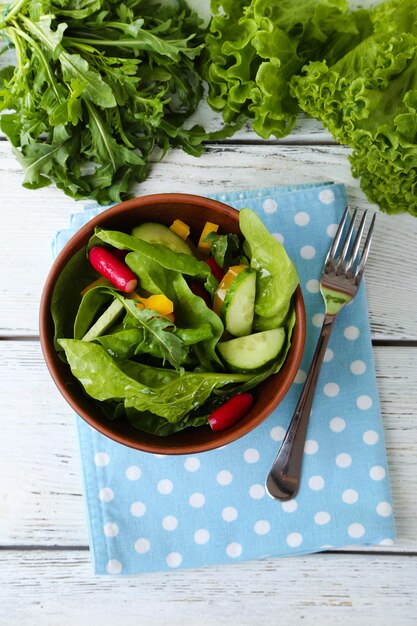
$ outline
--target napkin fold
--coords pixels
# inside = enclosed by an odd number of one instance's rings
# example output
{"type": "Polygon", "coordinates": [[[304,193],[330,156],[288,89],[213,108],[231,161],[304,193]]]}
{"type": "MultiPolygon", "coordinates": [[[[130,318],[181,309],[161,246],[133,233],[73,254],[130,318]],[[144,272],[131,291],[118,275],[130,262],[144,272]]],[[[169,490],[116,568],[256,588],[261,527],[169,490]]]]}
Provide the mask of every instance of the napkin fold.
{"type": "MultiPolygon", "coordinates": [[[[323,319],[324,305],[319,289],[319,281],[325,256],[347,201],[343,185],[329,184],[282,187],[220,194],[213,197],[236,208],[249,207],[258,213],[270,231],[283,242],[298,271],[305,300],[307,319],[307,336],[304,356],[296,379],[284,400],[265,422],[243,438],[221,449],[185,456],[154,455],[133,450],[107,439],[77,417],[91,553],[95,573],[129,575],[152,571],[195,567],[269,557],[311,553],[351,545],[392,544],[395,530],[381,416],[376,384],[365,291],[363,283],[353,303],[341,312],[336,323],[319,380],[307,437],[300,490],[296,499],[283,503],[273,500],[265,493],[264,482],[297,403],[316,344],[323,319]]],[[[55,255],[79,227],[101,211],[103,207],[92,207],[72,216],[70,228],[57,234],[52,247],[55,255]]]]}

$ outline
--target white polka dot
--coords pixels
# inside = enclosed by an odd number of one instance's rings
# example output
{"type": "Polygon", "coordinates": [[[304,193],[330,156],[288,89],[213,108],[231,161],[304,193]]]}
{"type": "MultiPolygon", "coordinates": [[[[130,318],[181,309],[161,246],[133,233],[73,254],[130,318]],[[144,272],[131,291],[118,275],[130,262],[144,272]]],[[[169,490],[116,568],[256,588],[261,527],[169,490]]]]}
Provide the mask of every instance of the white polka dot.
{"type": "Polygon", "coordinates": [[[379,440],[379,434],[375,431],[371,430],[367,430],[363,435],[363,441],[368,445],[375,445],[379,440]]]}
{"type": "Polygon", "coordinates": [[[373,466],[370,470],[369,474],[372,480],[378,481],[384,479],[386,474],[384,467],[380,466],[373,466]]]}
{"type": "Polygon", "coordinates": [[[158,453],[154,453],[156,454],[153,454],[154,458],[164,458],[168,455],[158,453]]]}
{"type": "Polygon", "coordinates": [[[146,506],[143,502],[139,501],[137,501],[131,504],[130,510],[131,514],[136,517],[140,517],[144,515],[146,511],[146,506]]]}
{"type": "Polygon", "coordinates": [[[198,529],[194,534],[194,539],[195,543],[202,545],[207,543],[209,541],[210,537],[210,533],[205,529],[198,529]]]}
{"type": "Polygon", "coordinates": [[[130,480],[132,481],[137,480],[141,477],[141,470],[139,467],[135,466],[130,466],[126,471],[126,477],[130,480]]]}
{"type": "Polygon", "coordinates": [[[309,291],[311,293],[318,293],[320,290],[320,285],[318,280],[316,279],[311,279],[307,281],[306,286],[307,291],[309,291]]]}
{"type": "Polygon", "coordinates": [[[300,546],[303,540],[303,538],[301,534],[296,532],[291,532],[287,537],[287,542],[288,546],[295,548],[300,546]]]}
{"type": "Polygon", "coordinates": [[[318,195],[320,201],[324,204],[330,204],[334,201],[335,197],[333,190],[329,189],[330,188],[325,188],[320,191],[318,195]]]}
{"type": "Polygon", "coordinates": [[[310,489],[317,491],[323,489],[325,482],[322,476],[318,475],[311,477],[308,482],[310,489]]]}
{"type": "Polygon", "coordinates": [[[242,548],[241,544],[234,542],[227,545],[226,550],[227,555],[231,558],[235,558],[239,557],[242,553],[242,548]]]}
{"type": "Polygon", "coordinates": [[[299,226],[304,226],[308,224],[310,220],[310,217],[308,213],[302,211],[295,214],[294,218],[294,222],[299,226]]]}
{"type": "Polygon", "coordinates": [[[238,515],[238,514],[237,510],[233,507],[229,506],[230,507],[225,507],[222,511],[222,517],[224,521],[231,522],[236,520],[238,515]]]}
{"type": "Polygon", "coordinates": [[[305,381],[307,376],[306,372],[300,369],[299,369],[295,377],[294,382],[294,383],[299,384],[303,384],[305,381]]]}
{"type": "Polygon", "coordinates": [[[278,426],[271,428],[270,434],[271,438],[275,441],[282,441],[285,435],[285,431],[282,427],[278,426]]]}
{"type": "Polygon", "coordinates": [[[310,260],[314,258],[316,251],[314,247],[310,245],[305,245],[307,246],[303,246],[300,250],[300,254],[302,258],[306,260],[310,260]]]}
{"type": "Polygon", "coordinates": [[[182,563],[182,556],[180,553],[176,552],[171,552],[167,557],[166,561],[168,566],[172,568],[176,568],[177,567],[182,563]]]}
{"type": "Polygon", "coordinates": [[[360,375],[364,373],[366,370],[366,365],[363,361],[359,360],[358,360],[351,362],[350,368],[351,372],[356,375],[360,375]]]}
{"type": "Polygon", "coordinates": [[[248,463],[255,463],[259,460],[260,456],[259,451],[253,448],[250,448],[244,451],[244,460],[248,463]]]}
{"type": "Polygon", "coordinates": [[[335,397],[339,394],[340,388],[338,384],[333,382],[330,382],[325,385],[323,389],[325,395],[329,397],[335,397]]]}
{"type": "Polygon", "coordinates": [[[117,524],[115,523],[109,523],[111,522],[104,524],[103,528],[105,536],[110,537],[114,537],[118,535],[119,533],[119,528],[117,524]]]}
{"type": "Polygon", "coordinates": [[[334,237],[336,233],[338,228],[338,224],[334,223],[332,224],[331,224],[327,227],[326,232],[328,236],[333,238],[334,237]]]}
{"type": "Polygon", "coordinates": [[[178,525],[178,521],[176,517],[171,515],[164,517],[162,521],[162,526],[165,530],[170,531],[172,531],[176,529],[178,525]]]}
{"type": "Polygon", "coordinates": [[[346,339],[351,340],[355,340],[359,337],[360,333],[359,329],[355,326],[349,326],[344,329],[344,335],[346,339]]]}
{"type": "Polygon", "coordinates": [[[376,510],[377,514],[384,517],[390,516],[392,512],[392,507],[390,503],[385,501],[382,501],[377,505],[376,510]]]}
{"type": "Polygon", "coordinates": [[[250,497],[254,499],[261,499],[265,494],[265,490],[262,484],[255,484],[250,487],[249,492],[250,497]]]}
{"type": "Polygon", "coordinates": [[[366,395],[362,395],[357,398],[356,403],[357,407],[362,410],[366,410],[372,407],[373,402],[371,398],[366,395]]]}
{"type": "Polygon", "coordinates": [[[318,442],[312,439],[308,440],[306,440],[304,447],[304,453],[311,455],[316,454],[319,448],[318,443],[318,442]]]}
{"type": "Polygon", "coordinates": [[[351,538],[358,538],[362,537],[365,533],[365,529],[363,525],[358,523],[354,523],[349,525],[348,529],[348,533],[351,538]]]}
{"type": "Polygon", "coordinates": [[[266,520],[259,520],[255,523],[254,528],[254,530],[256,534],[260,535],[264,535],[268,533],[269,532],[271,527],[269,522],[266,520]]]}
{"type": "Polygon", "coordinates": [[[275,212],[277,210],[278,206],[276,201],[272,198],[266,198],[263,203],[263,209],[267,214],[271,214],[275,212]]]}
{"type": "Polygon", "coordinates": [[[334,356],[334,352],[331,349],[327,348],[325,352],[324,358],[324,362],[328,362],[332,360],[334,356]]]}
{"type": "Polygon", "coordinates": [[[118,574],[122,571],[122,566],[121,562],[116,559],[112,559],[107,562],[106,569],[108,574],[118,574]]]}
{"type": "Polygon", "coordinates": [[[185,469],[190,472],[194,472],[198,470],[200,467],[200,461],[198,458],[194,457],[190,457],[185,460],[184,465],[185,469]]]}
{"type": "Polygon", "coordinates": [[[316,327],[321,328],[323,324],[324,318],[324,314],[322,313],[316,313],[312,318],[312,324],[316,327]]]}
{"type": "Polygon", "coordinates": [[[97,452],[94,457],[94,461],[96,466],[101,467],[107,466],[110,462],[110,458],[108,454],[104,452],[97,452]]]}
{"type": "Polygon", "coordinates": [[[352,489],[346,489],[342,494],[342,499],[345,503],[349,504],[353,504],[357,502],[359,496],[356,490],[352,489]]]}
{"type": "Polygon", "coordinates": [[[230,471],[226,470],[222,470],[217,474],[216,479],[218,483],[219,484],[223,486],[229,485],[232,481],[233,477],[230,471]]]}
{"type": "Polygon", "coordinates": [[[150,543],[148,539],[144,538],[137,539],[134,546],[137,553],[143,554],[149,551],[150,547],[150,543]]]}
{"type": "Polygon", "coordinates": [[[329,513],[324,511],[320,511],[315,514],[314,519],[314,520],[317,525],[325,525],[330,522],[331,517],[329,513]]]}
{"type": "Polygon", "coordinates": [[[283,244],[284,244],[284,237],[282,233],[278,232],[274,232],[273,235],[276,240],[283,244]]]}
{"type": "Polygon", "coordinates": [[[194,508],[201,508],[205,503],[205,497],[203,494],[199,493],[194,493],[190,496],[189,500],[189,504],[194,508]]]}
{"type": "Polygon", "coordinates": [[[99,489],[99,497],[100,501],[105,502],[110,502],[114,497],[114,493],[112,489],[107,487],[106,487],[99,489]]]}
{"type": "Polygon", "coordinates": [[[157,488],[159,492],[160,493],[166,495],[166,494],[170,494],[173,490],[173,484],[171,480],[167,479],[163,479],[158,482],[157,488]]]}
{"type": "Polygon", "coordinates": [[[342,453],[336,456],[336,465],[341,468],[345,468],[349,467],[352,463],[352,459],[350,455],[346,453],[342,453]]]}
{"type": "Polygon", "coordinates": [[[391,546],[395,544],[394,543],[393,539],[389,538],[388,538],[381,540],[379,543],[379,545],[391,546]]]}
{"type": "Polygon", "coordinates": [[[346,425],[345,421],[343,418],[339,417],[334,417],[329,423],[330,428],[333,432],[337,432],[337,433],[341,432],[345,429],[346,425]]]}
{"type": "Polygon", "coordinates": [[[282,510],[287,513],[291,513],[296,511],[298,507],[298,502],[294,499],[292,499],[281,503],[282,510]]]}

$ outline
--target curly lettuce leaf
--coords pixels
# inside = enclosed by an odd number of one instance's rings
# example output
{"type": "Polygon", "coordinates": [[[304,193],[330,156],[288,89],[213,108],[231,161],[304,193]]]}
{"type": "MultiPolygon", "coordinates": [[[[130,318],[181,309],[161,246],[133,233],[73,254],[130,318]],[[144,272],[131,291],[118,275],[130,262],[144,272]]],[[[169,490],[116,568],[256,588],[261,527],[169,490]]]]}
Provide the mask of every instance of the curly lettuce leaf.
{"type": "MultiPolygon", "coordinates": [[[[360,178],[361,187],[370,200],[378,204],[382,210],[391,213],[407,211],[417,217],[417,33],[416,6],[413,0],[405,0],[385,3],[376,8],[371,17],[374,23],[374,31],[332,64],[325,61],[309,63],[304,69],[302,75],[293,77],[291,84],[292,92],[305,112],[321,120],[337,140],[352,147],[350,159],[353,175],[360,178]]],[[[334,56],[329,49],[329,57],[334,56]]]]}
{"type": "Polygon", "coordinates": [[[221,111],[225,122],[232,123],[242,115],[252,120],[253,129],[262,137],[267,138],[271,135],[282,137],[289,133],[294,126],[299,109],[296,98],[289,92],[289,80],[309,60],[322,58],[322,52],[329,39],[338,35],[357,34],[357,24],[348,9],[348,3],[344,0],[301,0],[295,3],[291,0],[282,0],[278,3],[272,3],[268,0],[214,0],[212,4],[213,16],[206,39],[206,50],[203,59],[203,72],[209,86],[208,103],[216,110],[221,111]]]}

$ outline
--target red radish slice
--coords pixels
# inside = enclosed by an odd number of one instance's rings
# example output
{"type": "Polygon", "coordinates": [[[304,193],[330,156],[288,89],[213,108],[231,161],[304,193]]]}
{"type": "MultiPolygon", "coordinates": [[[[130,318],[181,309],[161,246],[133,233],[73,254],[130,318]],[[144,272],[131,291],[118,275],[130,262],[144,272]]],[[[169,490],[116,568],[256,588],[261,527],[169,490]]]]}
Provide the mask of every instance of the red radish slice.
{"type": "Polygon", "coordinates": [[[89,253],[89,260],[94,269],[111,282],[116,288],[125,293],[129,293],[135,290],[137,286],[137,279],[134,273],[120,260],[111,252],[105,248],[96,246],[91,249],[89,253]]]}
{"type": "Polygon", "coordinates": [[[223,430],[230,427],[243,417],[249,410],[253,404],[254,398],[251,393],[241,393],[231,398],[209,416],[208,421],[211,428],[215,431],[223,430]]]}
{"type": "Polygon", "coordinates": [[[213,256],[211,256],[204,260],[209,266],[214,277],[220,282],[223,278],[225,274],[225,273],[222,268],[218,265],[213,256]]]}

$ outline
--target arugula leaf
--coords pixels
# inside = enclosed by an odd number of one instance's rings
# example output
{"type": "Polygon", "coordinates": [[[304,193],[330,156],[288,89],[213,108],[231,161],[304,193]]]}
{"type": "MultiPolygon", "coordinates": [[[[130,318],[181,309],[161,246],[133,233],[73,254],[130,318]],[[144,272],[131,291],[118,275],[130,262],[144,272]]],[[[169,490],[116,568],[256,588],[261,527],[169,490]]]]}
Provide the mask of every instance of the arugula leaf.
{"type": "Polygon", "coordinates": [[[172,320],[163,316],[158,316],[154,311],[137,307],[135,301],[124,297],[114,290],[110,290],[118,300],[122,303],[129,314],[131,320],[134,320],[136,325],[144,331],[143,342],[142,342],[148,352],[162,358],[163,362],[168,361],[174,368],[179,369],[183,355],[183,343],[181,339],[172,332],[174,326],[172,320]]]}

